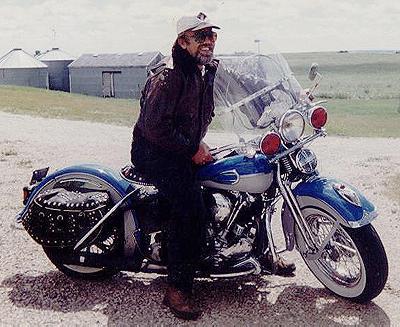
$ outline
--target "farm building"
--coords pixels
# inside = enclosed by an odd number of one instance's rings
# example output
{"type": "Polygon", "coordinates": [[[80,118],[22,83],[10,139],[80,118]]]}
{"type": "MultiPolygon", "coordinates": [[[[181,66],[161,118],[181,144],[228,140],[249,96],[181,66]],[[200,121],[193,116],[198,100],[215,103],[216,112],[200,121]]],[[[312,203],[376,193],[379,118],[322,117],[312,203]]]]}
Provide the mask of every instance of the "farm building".
{"type": "Polygon", "coordinates": [[[49,82],[49,89],[62,91],[69,92],[70,88],[69,78],[68,65],[73,62],[76,58],[57,48],[53,48],[40,55],[36,56],[37,59],[44,63],[48,66],[49,82]]]}
{"type": "Polygon", "coordinates": [[[127,98],[139,98],[141,90],[147,77],[149,70],[163,58],[161,52],[141,52],[143,53],[120,54],[84,54],[68,66],[70,77],[70,88],[71,92],[89,95],[106,97],[127,98]]]}
{"type": "Polygon", "coordinates": [[[12,85],[27,86],[41,88],[48,88],[48,67],[43,63],[32,56],[20,48],[15,48],[0,58],[0,84],[5,85],[12,85]]]}

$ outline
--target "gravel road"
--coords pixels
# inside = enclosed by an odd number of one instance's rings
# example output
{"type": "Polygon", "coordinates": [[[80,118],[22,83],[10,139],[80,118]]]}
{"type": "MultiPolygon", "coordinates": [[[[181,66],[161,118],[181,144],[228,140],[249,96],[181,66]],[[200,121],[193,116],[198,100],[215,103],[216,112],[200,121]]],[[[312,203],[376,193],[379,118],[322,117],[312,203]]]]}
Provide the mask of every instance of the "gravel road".
{"type": "MultiPolygon", "coordinates": [[[[0,217],[0,326],[39,326],[55,325],[60,326],[91,325],[130,326],[177,325],[182,324],[161,304],[165,279],[153,275],[122,273],[105,282],[87,282],[71,280],[56,270],[46,258],[40,247],[23,230],[15,228],[13,223],[15,213],[22,208],[21,199],[22,188],[29,180],[33,169],[49,166],[53,169],[76,163],[89,162],[98,163],[118,169],[128,161],[132,129],[102,124],[37,118],[0,113],[0,217]]],[[[360,188],[378,207],[380,216],[374,224],[382,238],[388,254],[390,269],[389,280],[383,292],[371,304],[359,305],[337,298],[326,291],[307,269],[296,252],[287,256],[296,261],[298,269],[296,277],[284,278],[274,276],[248,277],[237,280],[200,280],[196,282],[196,290],[204,312],[202,318],[192,325],[239,326],[243,325],[300,326],[347,326],[351,325],[374,326],[400,326],[399,302],[400,298],[400,269],[398,264],[400,205],[391,194],[393,177],[400,176],[400,139],[328,137],[315,142],[312,147],[318,155],[321,174],[343,179],[360,188]]],[[[206,136],[210,144],[227,142],[227,135],[214,133],[206,136]]]]}

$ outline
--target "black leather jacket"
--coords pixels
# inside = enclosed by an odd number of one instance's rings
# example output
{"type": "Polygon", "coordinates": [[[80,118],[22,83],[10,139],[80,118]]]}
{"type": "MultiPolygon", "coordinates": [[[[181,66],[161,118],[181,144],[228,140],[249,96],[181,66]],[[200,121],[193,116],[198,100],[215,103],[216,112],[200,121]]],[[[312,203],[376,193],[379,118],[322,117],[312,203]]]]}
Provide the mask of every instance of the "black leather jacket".
{"type": "Polygon", "coordinates": [[[216,59],[206,66],[204,77],[193,59],[186,50],[175,44],[172,52],[173,68],[169,68],[165,65],[159,68],[155,75],[148,78],[140,100],[141,108],[140,114],[133,131],[133,145],[141,136],[149,144],[166,155],[181,156],[191,159],[198,149],[200,142],[205,135],[208,127],[214,115],[213,84],[218,63],[216,59]]]}

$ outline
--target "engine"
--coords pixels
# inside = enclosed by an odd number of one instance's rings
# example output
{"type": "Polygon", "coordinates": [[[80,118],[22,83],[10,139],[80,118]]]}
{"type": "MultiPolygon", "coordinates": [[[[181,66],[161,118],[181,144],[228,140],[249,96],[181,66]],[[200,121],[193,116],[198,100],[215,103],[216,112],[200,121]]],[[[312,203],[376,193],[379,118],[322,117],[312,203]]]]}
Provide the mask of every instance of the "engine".
{"type": "Polygon", "coordinates": [[[224,192],[214,191],[216,192],[208,192],[205,197],[205,204],[208,209],[207,236],[206,242],[210,254],[208,259],[212,261],[212,264],[218,266],[221,262],[225,262],[231,260],[238,260],[246,256],[252,251],[257,231],[257,226],[252,214],[254,203],[256,199],[251,195],[238,193],[224,192]]]}
{"type": "MultiPolygon", "coordinates": [[[[206,190],[204,194],[204,200],[207,210],[206,214],[207,218],[206,227],[206,254],[207,262],[213,266],[219,266],[223,263],[234,262],[241,259],[246,258],[253,249],[257,231],[257,225],[252,213],[256,204],[255,198],[248,194],[244,195],[242,193],[227,191],[206,190]]],[[[162,262],[163,255],[162,250],[165,240],[161,231],[157,231],[149,234],[149,257],[156,262],[162,262]]]]}

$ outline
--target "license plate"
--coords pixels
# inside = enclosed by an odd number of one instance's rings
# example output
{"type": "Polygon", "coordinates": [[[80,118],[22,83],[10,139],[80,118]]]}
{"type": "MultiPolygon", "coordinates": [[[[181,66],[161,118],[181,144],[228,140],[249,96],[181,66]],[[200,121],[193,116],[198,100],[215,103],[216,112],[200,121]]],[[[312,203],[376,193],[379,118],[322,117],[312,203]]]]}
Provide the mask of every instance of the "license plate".
{"type": "Polygon", "coordinates": [[[33,171],[30,183],[30,185],[32,185],[36,184],[40,182],[46,177],[49,170],[49,167],[45,167],[47,168],[44,168],[33,171]]]}

